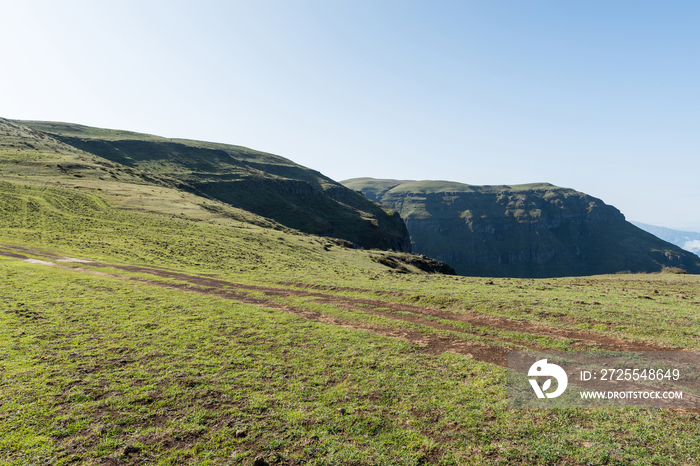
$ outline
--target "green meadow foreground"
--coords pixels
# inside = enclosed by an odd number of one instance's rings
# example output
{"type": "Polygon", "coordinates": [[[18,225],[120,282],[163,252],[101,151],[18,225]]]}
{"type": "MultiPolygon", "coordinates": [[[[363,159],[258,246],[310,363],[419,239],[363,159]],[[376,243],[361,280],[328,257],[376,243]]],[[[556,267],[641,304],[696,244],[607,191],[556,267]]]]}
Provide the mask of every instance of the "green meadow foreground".
{"type": "MultiPolygon", "coordinates": [[[[41,132],[0,118],[0,465],[204,464],[209,465],[280,465],[559,464],[697,464],[700,452],[700,413],[676,410],[513,410],[506,407],[506,351],[514,349],[699,349],[700,276],[665,273],[546,279],[475,278],[424,273],[433,263],[405,253],[352,247],[355,241],[400,244],[401,230],[387,220],[396,217],[310,170],[285,160],[225,145],[206,151],[199,142],[155,141],[162,147],[195,152],[206,173],[172,154],[151,160],[149,151],[134,152],[131,166],[84,151],[41,132]],[[248,191],[233,204],[215,187],[225,182],[244,186],[271,185],[291,190],[280,209],[276,190],[248,191]],[[335,206],[343,240],[311,235],[324,225],[323,209],[335,206]],[[315,213],[295,224],[289,209],[315,213]],[[240,161],[236,173],[211,161],[240,161]],[[315,187],[317,199],[301,188],[305,179],[315,187]],[[255,213],[257,208],[277,214],[266,219],[255,213]]],[[[86,132],[60,137],[92,151],[95,141],[79,139],[103,130],[68,127],[86,132]]],[[[129,138],[145,136],[107,132],[119,141],[107,147],[126,151],[129,138]]]]}
{"type": "Polygon", "coordinates": [[[234,219],[206,218],[196,221],[180,216],[114,208],[114,201],[87,190],[50,187],[15,180],[0,183],[0,453],[3,464],[252,464],[257,456],[272,464],[696,464],[700,453],[700,415],[694,412],[661,410],[515,410],[507,409],[505,356],[507,349],[625,349],[698,348],[699,277],[673,274],[625,275],[537,280],[471,278],[425,274],[409,265],[391,268],[379,262],[401,254],[350,249],[333,240],[234,219]]]}

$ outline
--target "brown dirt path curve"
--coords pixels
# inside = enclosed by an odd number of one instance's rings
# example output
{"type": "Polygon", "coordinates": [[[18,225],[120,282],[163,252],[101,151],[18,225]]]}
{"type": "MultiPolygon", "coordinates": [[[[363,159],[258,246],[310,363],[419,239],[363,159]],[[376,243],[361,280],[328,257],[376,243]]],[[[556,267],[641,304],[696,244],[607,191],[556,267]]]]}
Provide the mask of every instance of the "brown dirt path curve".
{"type": "MultiPolygon", "coordinates": [[[[346,310],[361,312],[439,329],[465,333],[471,333],[467,330],[427,320],[428,317],[467,323],[479,327],[487,327],[520,333],[573,340],[572,348],[582,343],[606,350],[641,351],[678,350],[679,348],[661,345],[653,342],[623,339],[595,333],[542,325],[473,313],[457,313],[429,307],[375,299],[349,297],[331,293],[341,289],[332,287],[324,293],[317,288],[313,291],[278,287],[240,284],[208,277],[187,274],[162,268],[109,264],[82,260],[78,261],[51,253],[12,246],[1,246],[0,255],[25,260],[31,259],[25,254],[37,255],[53,261],[56,266],[81,272],[146,283],[157,286],[212,295],[250,304],[259,305],[292,313],[308,319],[371,332],[380,335],[398,338],[420,346],[426,350],[435,353],[450,351],[502,366],[507,366],[507,344],[516,342],[504,337],[498,337],[492,345],[479,342],[471,342],[455,337],[425,333],[399,327],[392,329],[343,320],[305,309],[281,304],[271,299],[254,298],[248,295],[249,291],[261,292],[268,296],[314,298],[315,302],[333,305],[346,310]],[[157,277],[173,279],[186,283],[171,283],[91,270],[74,264],[149,274],[157,277]],[[412,314],[399,314],[406,311],[412,314]]],[[[517,342],[521,346],[538,349],[537,345],[517,342]]],[[[371,290],[351,289],[355,291],[375,292],[371,290]]]]}

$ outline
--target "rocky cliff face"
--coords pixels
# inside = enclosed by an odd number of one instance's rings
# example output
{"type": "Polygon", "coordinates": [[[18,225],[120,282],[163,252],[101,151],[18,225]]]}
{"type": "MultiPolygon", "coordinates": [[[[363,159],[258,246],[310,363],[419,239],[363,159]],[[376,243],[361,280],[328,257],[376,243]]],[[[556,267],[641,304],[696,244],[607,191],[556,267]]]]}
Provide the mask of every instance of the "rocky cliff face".
{"type": "Polygon", "coordinates": [[[620,211],[598,199],[572,189],[560,188],[545,183],[519,186],[472,186],[455,183],[359,179],[342,182],[347,186],[361,191],[370,198],[398,211],[405,220],[413,243],[413,252],[427,255],[452,265],[458,274],[465,275],[540,277],[597,274],[625,271],[657,271],[666,266],[681,267],[692,273],[700,272],[700,259],[631,225],[620,211]]]}

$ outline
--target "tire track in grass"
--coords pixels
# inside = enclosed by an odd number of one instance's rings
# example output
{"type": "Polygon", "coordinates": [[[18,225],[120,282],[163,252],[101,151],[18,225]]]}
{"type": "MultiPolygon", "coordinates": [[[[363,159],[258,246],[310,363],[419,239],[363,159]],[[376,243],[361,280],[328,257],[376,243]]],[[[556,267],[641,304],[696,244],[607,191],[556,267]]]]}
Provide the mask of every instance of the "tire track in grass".
{"type": "MultiPolygon", "coordinates": [[[[79,263],[87,265],[85,261],[54,255],[50,257],[42,256],[55,262],[42,261],[41,265],[51,265],[60,268],[77,272],[143,283],[159,287],[216,296],[248,304],[256,305],[291,313],[310,320],[365,331],[386,337],[397,338],[421,347],[425,351],[435,354],[451,351],[478,360],[495,364],[503,367],[507,366],[507,348],[466,341],[452,337],[426,333],[399,327],[393,329],[344,320],[318,312],[293,306],[281,304],[271,299],[263,299],[249,296],[246,291],[260,291],[263,287],[235,285],[236,290],[222,289],[221,286],[234,287],[232,283],[155,269],[90,262],[89,266],[119,269],[133,272],[148,273],[165,278],[174,278],[185,281],[184,278],[197,279],[191,284],[172,283],[122,275],[67,265],[71,263],[79,263]],[[202,286],[201,280],[220,282],[221,287],[202,286]]],[[[22,254],[8,253],[0,249],[1,255],[37,264],[36,260],[22,254]]],[[[272,289],[279,292],[275,296],[298,296],[300,295],[282,293],[283,290],[272,289]]],[[[31,251],[31,255],[39,255],[36,251],[31,251]]]]}
{"type": "Polygon", "coordinates": [[[206,277],[196,276],[146,267],[100,264],[94,263],[98,267],[108,267],[133,272],[145,273],[167,278],[185,281],[196,285],[214,289],[229,288],[233,290],[258,291],[270,296],[289,297],[304,297],[319,298],[327,303],[356,310],[362,305],[367,306],[376,314],[438,328],[444,327],[424,319],[425,316],[467,323],[475,326],[488,327],[520,333],[556,338],[570,339],[577,343],[589,343],[606,350],[634,351],[655,351],[679,349],[652,342],[624,339],[595,333],[535,324],[525,321],[519,321],[471,313],[456,313],[428,307],[375,299],[350,297],[319,292],[267,286],[245,285],[206,277]],[[395,312],[407,312],[420,315],[424,317],[400,316],[395,312]],[[376,309],[389,309],[394,312],[383,312],[376,309]]]}
{"type": "MultiPolygon", "coordinates": [[[[316,303],[333,305],[346,310],[364,313],[402,321],[446,331],[474,334],[468,330],[432,321],[427,318],[466,323],[478,327],[486,327],[523,334],[570,340],[573,345],[591,345],[605,350],[638,351],[675,350],[680,349],[644,341],[628,340],[589,332],[539,325],[524,321],[519,321],[470,313],[456,313],[428,307],[373,299],[341,296],[322,292],[265,286],[240,284],[208,277],[197,276],[160,268],[111,264],[82,260],[24,248],[5,246],[0,255],[37,263],[37,261],[23,254],[38,255],[53,261],[51,265],[80,272],[139,282],[157,286],[210,295],[289,312],[308,319],[400,339],[419,346],[432,353],[450,351],[504,367],[507,367],[507,347],[476,342],[469,342],[453,336],[426,333],[399,327],[393,329],[339,319],[322,313],[280,303],[274,300],[248,296],[249,291],[255,291],[271,297],[294,298],[313,298],[316,303]],[[78,264],[152,275],[188,283],[172,283],[99,271],[69,264],[78,264]]],[[[533,349],[542,349],[540,345],[525,343],[501,336],[489,335],[490,340],[500,343],[513,343],[533,349]]]]}

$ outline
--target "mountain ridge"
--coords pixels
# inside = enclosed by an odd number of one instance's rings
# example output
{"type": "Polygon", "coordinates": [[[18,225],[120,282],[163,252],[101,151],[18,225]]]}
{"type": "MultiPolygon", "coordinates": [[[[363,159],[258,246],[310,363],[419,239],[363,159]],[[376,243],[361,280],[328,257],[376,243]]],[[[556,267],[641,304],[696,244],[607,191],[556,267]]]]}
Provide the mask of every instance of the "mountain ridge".
{"type": "Polygon", "coordinates": [[[357,247],[369,249],[390,249],[401,252],[410,252],[410,241],[404,222],[397,213],[369,200],[316,171],[297,164],[283,157],[238,146],[182,139],[171,139],[128,131],[102,129],[68,123],[10,120],[13,124],[22,126],[46,135],[67,146],[129,168],[138,170],[146,177],[162,177],[172,180],[178,187],[269,219],[289,228],[316,235],[333,237],[351,242],[357,247]]]}
{"type": "Polygon", "coordinates": [[[700,273],[700,258],[637,228],[627,221],[618,209],[584,193],[546,183],[534,183],[519,185],[477,186],[445,181],[378,180],[367,177],[341,181],[345,185],[398,211],[404,219],[411,235],[414,251],[450,263],[459,274],[523,277],[573,276],[625,272],[654,272],[666,267],[680,267],[691,273],[700,273]]]}

